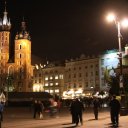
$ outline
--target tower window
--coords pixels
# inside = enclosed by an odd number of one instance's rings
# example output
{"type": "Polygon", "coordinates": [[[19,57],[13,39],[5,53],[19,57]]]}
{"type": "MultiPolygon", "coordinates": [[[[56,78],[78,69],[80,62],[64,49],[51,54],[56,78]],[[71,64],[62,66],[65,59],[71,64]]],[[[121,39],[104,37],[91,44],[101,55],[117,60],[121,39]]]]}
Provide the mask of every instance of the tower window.
{"type": "Polygon", "coordinates": [[[20,50],[22,48],[21,44],[20,46],[20,50]]]}
{"type": "Polygon", "coordinates": [[[21,59],[21,55],[20,53],[20,57],[21,59]]]}

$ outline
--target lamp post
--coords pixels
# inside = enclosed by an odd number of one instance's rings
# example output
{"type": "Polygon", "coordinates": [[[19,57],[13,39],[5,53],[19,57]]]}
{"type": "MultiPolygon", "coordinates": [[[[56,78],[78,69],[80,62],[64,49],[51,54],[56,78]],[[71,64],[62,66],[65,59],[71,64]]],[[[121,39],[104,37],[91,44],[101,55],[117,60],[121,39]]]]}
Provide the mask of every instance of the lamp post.
{"type": "Polygon", "coordinates": [[[121,21],[116,17],[115,16],[115,15],[111,13],[111,14],[108,15],[107,18],[108,21],[114,21],[117,28],[118,35],[118,39],[119,51],[118,55],[119,57],[120,66],[119,81],[119,86],[120,88],[119,93],[121,97],[121,107],[124,112],[125,105],[126,107],[125,92],[123,82],[123,74],[122,59],[122,55],[121,40],[122,37],[121,32],[121,27],[123,26],[127,27],[128,25],[128,20],[124,19],[125,20],[121,21]]]}

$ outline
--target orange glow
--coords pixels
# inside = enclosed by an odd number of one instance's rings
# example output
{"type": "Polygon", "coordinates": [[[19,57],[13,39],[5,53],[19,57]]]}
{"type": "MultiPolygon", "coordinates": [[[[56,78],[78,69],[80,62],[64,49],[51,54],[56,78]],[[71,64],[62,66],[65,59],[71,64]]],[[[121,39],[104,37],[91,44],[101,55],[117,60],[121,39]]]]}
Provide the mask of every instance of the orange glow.
{"type": "Polygon", "coordinates": [[[106,18],[108,22],[110,22],[114,21],[116,17],[115,17],[114,13],[110,13],[106,18]]]}

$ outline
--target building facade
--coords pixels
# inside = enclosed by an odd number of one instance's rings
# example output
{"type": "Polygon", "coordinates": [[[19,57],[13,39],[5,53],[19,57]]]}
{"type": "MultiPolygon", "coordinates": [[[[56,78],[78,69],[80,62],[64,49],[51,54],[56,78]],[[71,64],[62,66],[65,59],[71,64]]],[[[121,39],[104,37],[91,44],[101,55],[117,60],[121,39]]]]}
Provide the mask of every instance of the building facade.
{"type": "Polygon", "coordinates": [[[82,94],[88,95],[92,95],[91,94],[94,90],[99,89],[100,85],[99,72],[99,58],[97,57],[86,57],[83,55],[81,55],[81,57],[77,59],[71,59],[70,61],[66,61],[65,68],[65,80],[64,78],[65,86],[65,91],[67,91],[67,97],[68,95],[77,96],[82,96],[82,94]]]}
{"type": "Polygon", "coordinates": [[[22,21],[21,30],[21,31],[16,34],[15,41],[14,56],[13,58],[15,59],[11,59],[10,52],[11,51],[10,46],[10,33],[11,25],[10,21],[7,16],[7,12],[5,8],[3,19],[1,19],[0,24],[0,79],[1,89],[3,89],[7,91],[14,91],[23,92],[32,91],[32,86],[31,79],[33,72],[31,64],[31,43],[29,34],[26,30],[26,26],[24,20],[22,21]]]}
{"type": "Polygon", "coordinates": [[[58,65],[51,63],[52,64],[42,65],[36,65],[34,69],[33,76],[33,91],[44,91],[49,93],[54,96],[54,95],[61,96],[62,96],[64,89],[64,73],[65,67],[62,65],[58,65]]]}

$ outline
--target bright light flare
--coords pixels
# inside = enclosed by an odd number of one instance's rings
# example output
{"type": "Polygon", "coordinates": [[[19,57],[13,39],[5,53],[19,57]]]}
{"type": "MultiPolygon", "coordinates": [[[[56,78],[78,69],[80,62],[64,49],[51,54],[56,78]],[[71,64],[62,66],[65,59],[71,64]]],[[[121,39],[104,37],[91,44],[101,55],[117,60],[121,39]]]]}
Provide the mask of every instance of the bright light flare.
{"type": "Polygon", "coordinates": [[[122,19],[121,25],[124,27],[128,27],[128,19],[124,19],[123,21],[122,19]]]}
{"type": "Polygon", "coordinates": [[[111,14],[108,14],[106,18],[108,22],[111,22],[115,20],[116,19],[114,14],[113,13],[109,13],[111,14]]]}

